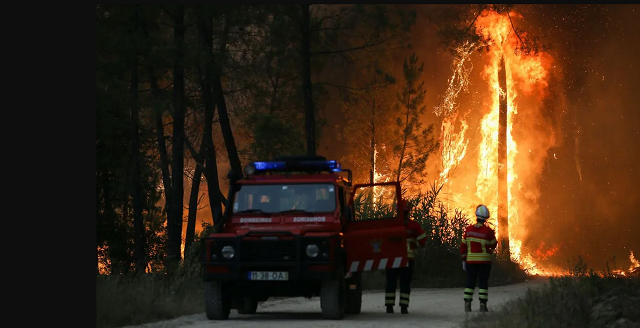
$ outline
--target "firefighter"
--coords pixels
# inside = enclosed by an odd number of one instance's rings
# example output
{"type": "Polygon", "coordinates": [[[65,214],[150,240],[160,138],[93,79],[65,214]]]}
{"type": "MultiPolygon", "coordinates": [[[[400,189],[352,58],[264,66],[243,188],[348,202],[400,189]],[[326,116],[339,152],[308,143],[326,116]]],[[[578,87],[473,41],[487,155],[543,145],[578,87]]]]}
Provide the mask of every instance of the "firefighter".
{"type": "Polygon", "coordinates": [[[477,223],[467,226],[463,235],[460,247],[460,251],[462,258],[462,266],[466,273],[467,278],[464,291],[465,312],[470,312],[476,285],[478,281],[478,293],[480,305],[480,312],[487,312],[488,290],[488,281],[492,264],[492,259],[491,255],[497,246],[497,242],[494,229],[484,224],[490,216],[488,208],[484,205],[478,205],[475,212],[477,223]]]}
{"type": "Polygon", "coordinates": [[[399,302],[402,314],[408,314],[408,310],[411,284],[413,273],[415,257],[415,250],[418,246],[425,247],[427,236],[421,225],[410,217],[410,209],[408,203],[404,201],[404,208],[403,212],[407,234],[407,243],[408,263],[408,267],[392,268],[386,270],[386,278],[385,297],[386,313],[394,313],[394,308],[396,296],[396,288],[399,279],[400,297],[399,302]]]}

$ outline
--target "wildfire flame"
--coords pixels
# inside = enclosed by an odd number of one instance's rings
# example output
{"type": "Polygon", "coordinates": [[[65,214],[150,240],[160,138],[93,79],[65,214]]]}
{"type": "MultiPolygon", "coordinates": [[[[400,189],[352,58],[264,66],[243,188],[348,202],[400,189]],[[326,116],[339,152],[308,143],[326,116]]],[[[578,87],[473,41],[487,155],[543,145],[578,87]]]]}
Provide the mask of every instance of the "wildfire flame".
{"type": "MultiPolygon", "coordinates": [[[[521,217],[524,221],[536,209],[537,187],[541,165],[535,168],[531,165],[541,164],[546,156],[546,152],[555,142],[551,132],[545,131],[536,139],[544,141],[537,147],[536,158],[522,158],[517,156],[522,145],[532,147],[530,138],[514,138],[514,125],[518,112],[518,106],[522,106],[524,111],[535,112],[539,105],[519,101],[519,92],[526,96],[543,99],[547,86],[548,69],[552,60],[546,52],[529,55],[518,54],[517,49],[520,39],[513,29],[509,16],[485,10],[475,22],[481,37],[489,46],[488,56],[482,74],[489,87],[482,100],[487,104],[483,108],[465,111],[473,115],[481,115],[479,127],[480,139],[468,137],[469,125],[464,115],[459,112],[456,100],[461,91],[467,91],[472,67],[470,57],[473,52],[480,48],[480,44],[465,43],[458,48],[452,67],[453,73],[442,101],[434,112],[442,118],[441,129],[441,170],[439,178],[451,192],[450,203],[458,208],[467,209],[469,217],[473,217],[474,204],[485,203],[496,218],[498,206],[498,154],[499,106],[500,96],[507,96],[507,123],[506,127],[508,204],[509,239],[511,258],[532,274],[552,275],[552,271],[540,269],[536,263],[553,255],[559,249],[555,244],[546,250],[543,245],[534,248],[532,252],[525,254],[521,243],[528,234],[520,223],[521,217]],[[463,160],[471,167],[473,158],[464,159],[468,152],[469,143],[472,139],[476,141],[471,147],[477,157],[474,177],[464,173],[459,177],[452,174],[463,160]],[[501,89],[498,80],[499,65],[503,59],[506,70],[506,90],[501,89]],[[468,183],[475,180],[475,185],[468,183]]],[[[494,226],[499,239],[503,233],[496,222],[494,226]]],[[[520,123],[528,129],[537,122],[520,123]]],[[[510,17],[520,17],[517,13],[511,12],[510,17]]]]}
{"type": "Polygon", "coordinates": [[[628,270],[632,272],[635,271],[640,268],[640,261],[636,260],[634,254],[633,255],[633,251],[630,250],[630,256],[631,266],[628,270]]]}
{"type": "MultiPolygon", "coordinates": [[[[387,182],[390,178],[384,178],[384,176],[378,172],[377,167],[377,159],[378,152],[377,145],[374,145],[374,156],[373,183],[383,182],[387,182]],[[380,181],[384,179],[384,181],[380,181]]],[[[377,201],[382,195],[384,190],[383,189],[378,187],[379,186],[374,186],[373,189],[373,204],[374,208],[377,208],[377,201]]]]}

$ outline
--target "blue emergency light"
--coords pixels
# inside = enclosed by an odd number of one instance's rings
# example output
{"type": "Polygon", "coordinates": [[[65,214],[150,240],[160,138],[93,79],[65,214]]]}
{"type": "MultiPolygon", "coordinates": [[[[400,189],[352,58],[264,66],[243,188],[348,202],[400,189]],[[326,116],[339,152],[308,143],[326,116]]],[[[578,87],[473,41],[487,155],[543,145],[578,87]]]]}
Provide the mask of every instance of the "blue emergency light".
{"type": "Polygon", "coordinates": [[[277,162],[253,162],[253,165],[256,171],[281,170],[282,170],[286,168],[286,162],[283,162],[279,161],[277,162]]]}
{"type": "Polygon", "coordinates": [[[284,172],[307,171],[319,171],[340,172],[342,171],[340,163],[335,160],[292,160],[290,161],[259,161],[248,164],[245,168],[245,174],[250,175],[258,173],[275,172],[284,172]]]}

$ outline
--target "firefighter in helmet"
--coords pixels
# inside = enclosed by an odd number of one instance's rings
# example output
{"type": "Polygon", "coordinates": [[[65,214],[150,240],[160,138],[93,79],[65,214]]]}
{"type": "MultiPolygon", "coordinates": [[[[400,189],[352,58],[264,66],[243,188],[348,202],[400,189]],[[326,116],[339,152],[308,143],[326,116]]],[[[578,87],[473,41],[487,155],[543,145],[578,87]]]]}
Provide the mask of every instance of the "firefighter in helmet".
{"type": "Polygon", "coordinates": [[[402,213],[404,217],[407,235],[408,266],[396,268],[386,269],[385,303],[386,307],[386,313],[394,313],[394,309],[396,297],[396,289],[399,280],[400,295],[399,302],[402,314],[408,314],[409,299],[415,259],[415,250],[418,246],[425,247],[427,236],[421,225],[410,217],[410,206],[406,200],[401,203],[403,209],[402,213]]]}
{"type": "Polygon", "coordinates": [[[488,290],[488,281],[492,264],[492,259],[491,255],[497,246],[497,242],[494,229],[484,224],[490,216],[488,208],[484,205],[478,205],[475,212],[477,223],[467,226],[462,238],[460,247],[460,251],[462,258],[462,266],[466,273],[467,278],[464,291],[465,312],[470,312],[476,285],[476,280],[478,283],[478,293],[480,305],[480,312],[487,312],[488,290]]]}

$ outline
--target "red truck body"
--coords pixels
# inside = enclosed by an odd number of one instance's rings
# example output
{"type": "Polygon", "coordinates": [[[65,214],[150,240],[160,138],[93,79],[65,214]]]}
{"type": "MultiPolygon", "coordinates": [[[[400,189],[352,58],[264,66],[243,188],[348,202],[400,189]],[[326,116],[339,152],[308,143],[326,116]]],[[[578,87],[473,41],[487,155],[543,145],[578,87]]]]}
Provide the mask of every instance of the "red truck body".
{"type": "Polygon", "coordinates": [[[342,169],[337,161],[328,161],[322,157],[298,157],[266,162],[253,162],[245,170],[245,177],[232,181],[224,221],[215,225],[216,232],[204,239],[205,247],[203,266],[205,286],[205,309],[209,319],[221,320],[228,319],[230,309],[237,309],[240,314],[255,314],[258,303],[272,297],[320,296],[323,316],[330,319],[342,319],[344,314],[356,314],[360,312],[362,289],[361,272],[408,265],[406,239],[400,186],[398,182],[358,185],[351,185],[350,171],[342,169]],[[343,172],[349,173],[349,178],[344,178],[343,172]]]}

